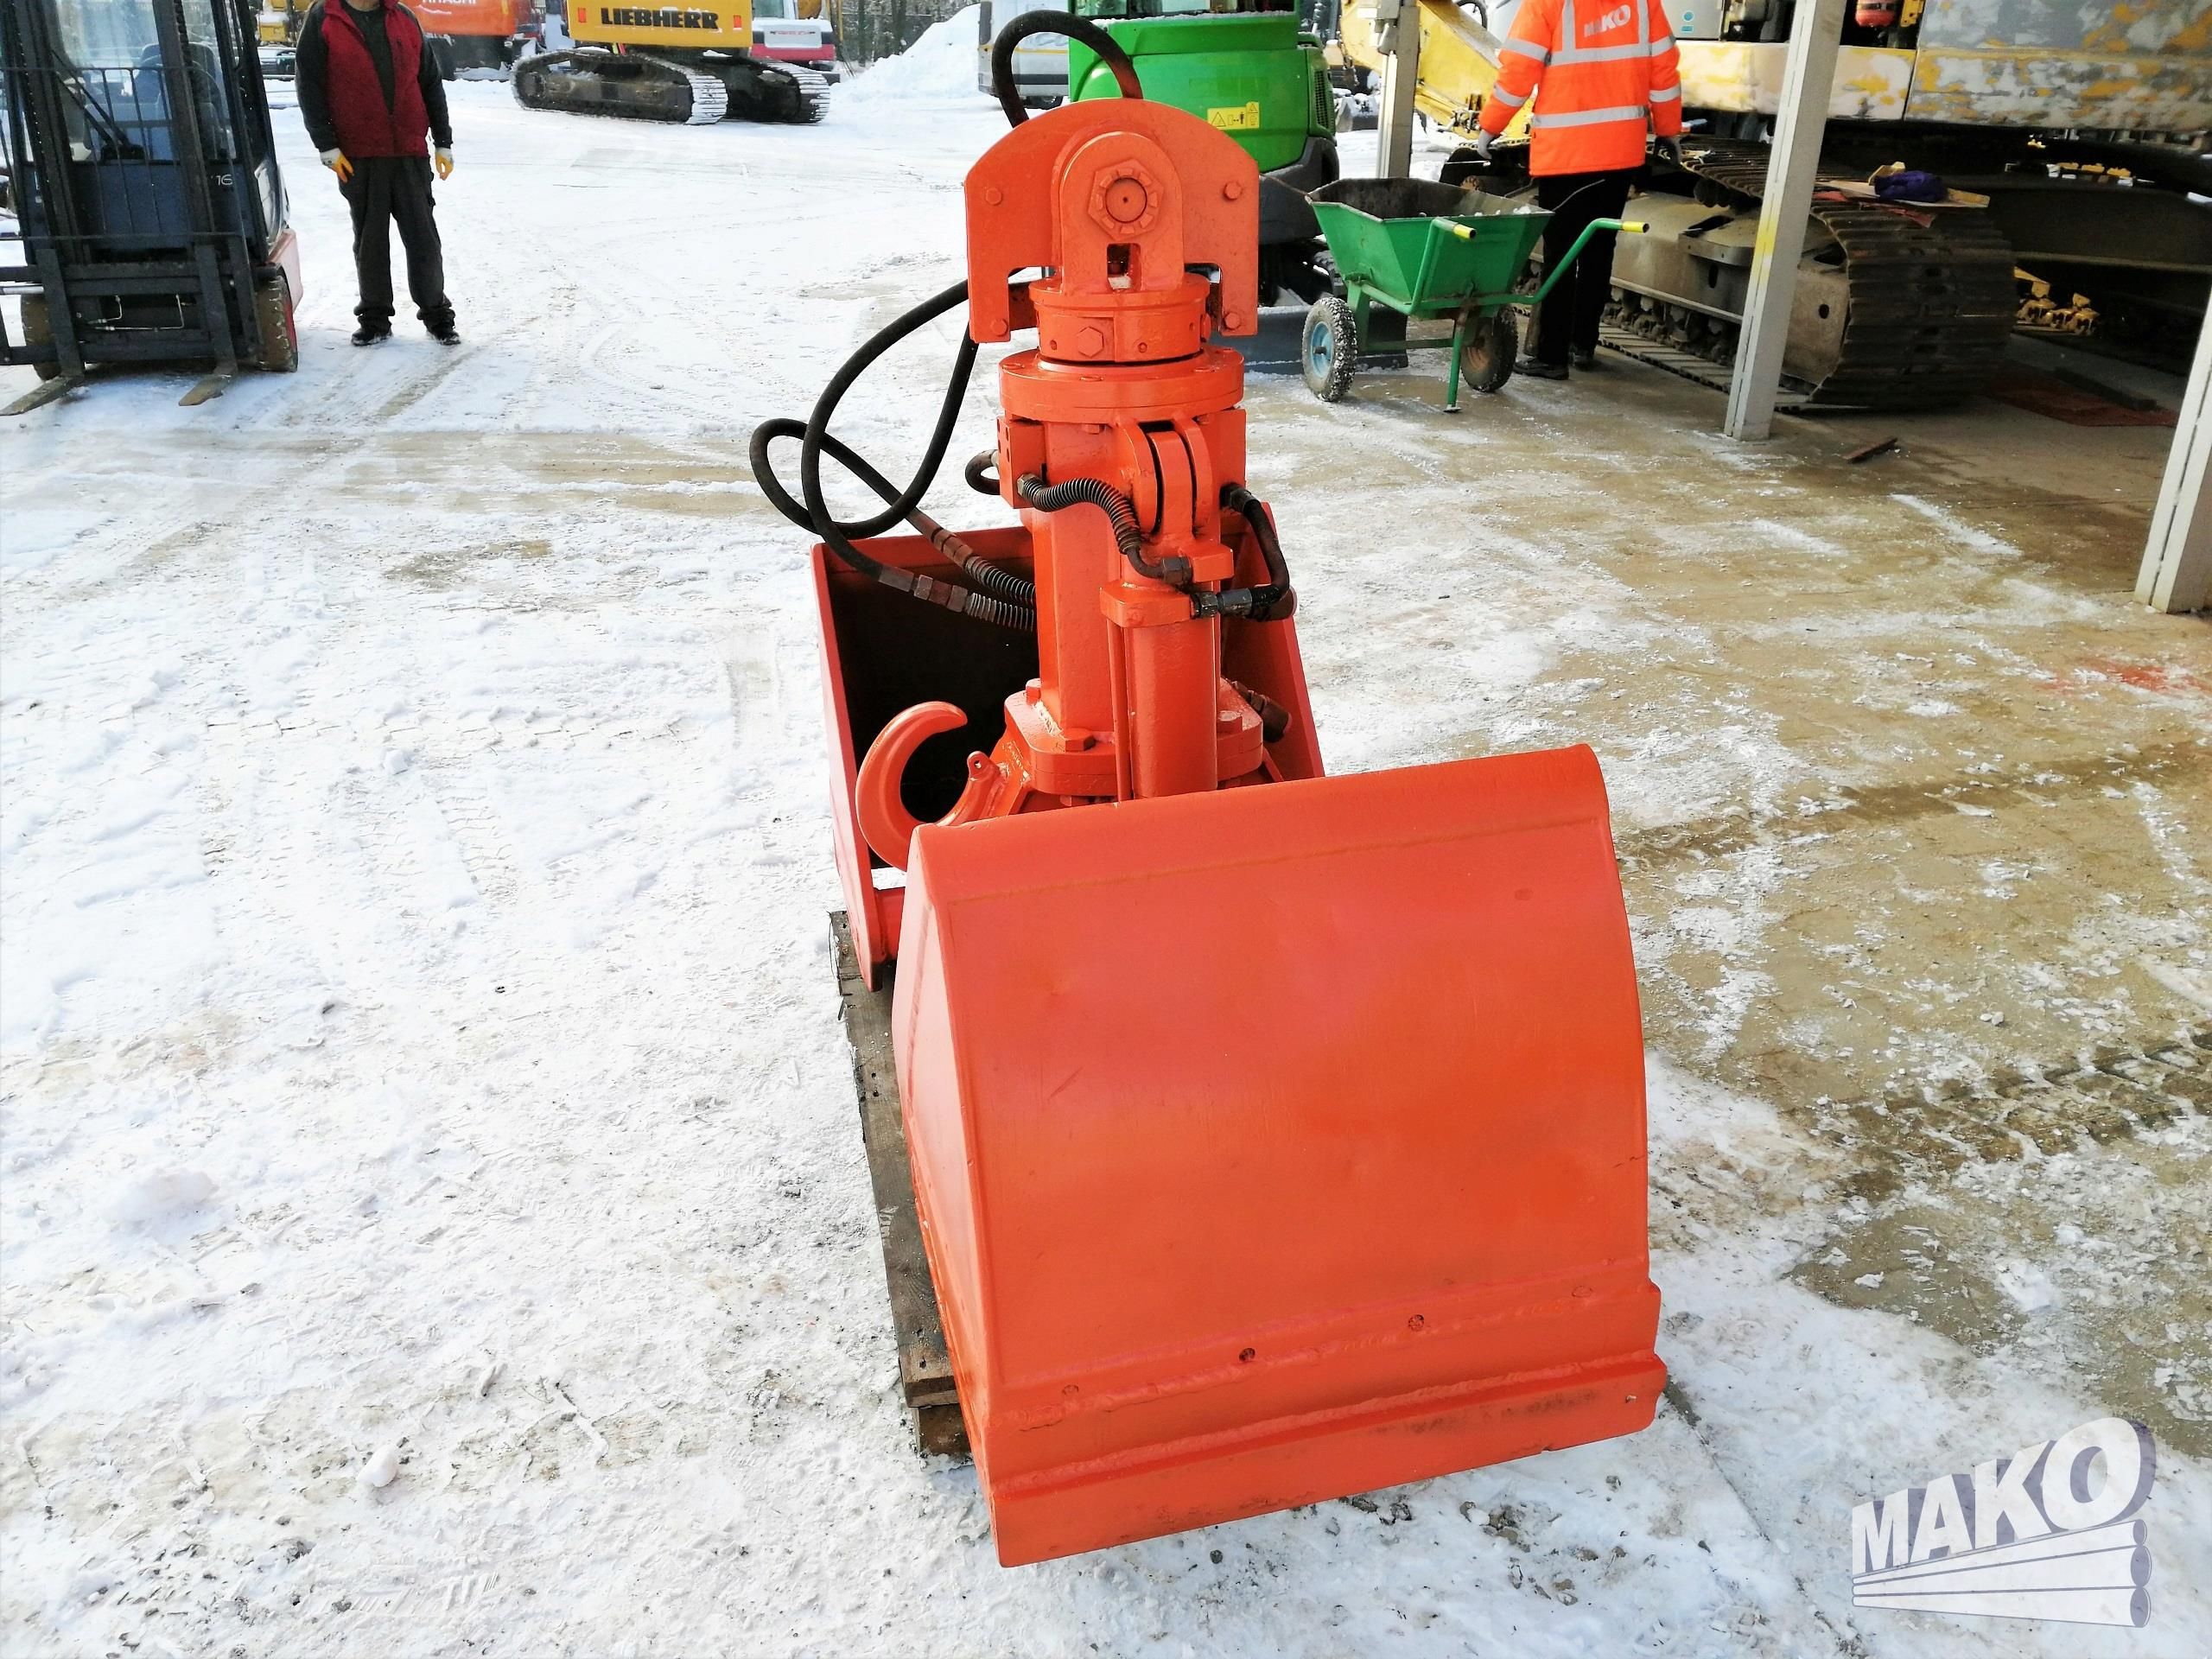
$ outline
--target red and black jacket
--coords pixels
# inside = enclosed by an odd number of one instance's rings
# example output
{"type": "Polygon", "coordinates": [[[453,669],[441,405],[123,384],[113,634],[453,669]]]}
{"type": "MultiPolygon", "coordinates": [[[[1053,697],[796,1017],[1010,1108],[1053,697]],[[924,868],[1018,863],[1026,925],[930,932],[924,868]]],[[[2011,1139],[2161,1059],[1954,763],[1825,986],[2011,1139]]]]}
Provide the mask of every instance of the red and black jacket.
{"type": "Polygon", "coordinates": [[[296,92],[303,119],[317,150],[340,149],[352,159],[428,156],[427,133],[442,149],[453,143],[443,86],[420,22],[408,8],[394,0],[379,0],[391,61],[391,92],[388,99],[363,29],[346,0],[313,6],[302,26],[296,48],[296,92]]]}

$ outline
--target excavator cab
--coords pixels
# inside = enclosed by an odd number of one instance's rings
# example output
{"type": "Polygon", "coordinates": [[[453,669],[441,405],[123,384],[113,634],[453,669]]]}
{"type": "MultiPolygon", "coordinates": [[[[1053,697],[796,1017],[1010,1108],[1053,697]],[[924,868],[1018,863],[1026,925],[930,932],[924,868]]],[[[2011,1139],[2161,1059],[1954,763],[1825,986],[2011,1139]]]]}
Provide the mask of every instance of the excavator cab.
{"type": "Polygon", "coordinates": [[[44,383],[6,412],[17,413],[61,395],[97,364],[203,360],[213,371],[184,397],[188,404],[218,394],[242,364],[288,372],[298,364],[293,308],[301,292],[300,265],[264,91],[255,16],[243,0],[12,0],[0,10],[0,87],[4,89],[6,145],[21,230],[19,259],[0,268],[0,292],[16,298],[20,332],[10,332],[0,310],[0,361],[33,365],[44,383]]]}

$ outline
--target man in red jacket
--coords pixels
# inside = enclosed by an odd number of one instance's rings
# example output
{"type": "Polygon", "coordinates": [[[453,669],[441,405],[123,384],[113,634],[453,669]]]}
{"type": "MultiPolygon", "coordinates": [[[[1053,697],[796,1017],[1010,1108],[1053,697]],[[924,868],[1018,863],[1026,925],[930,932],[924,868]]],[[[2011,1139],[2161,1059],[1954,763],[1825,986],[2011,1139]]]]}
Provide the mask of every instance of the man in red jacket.
{"type": "Polygon", "coordinates": [[[351,209],[359,296],[353,344],[365,346],[389,338],[394,310],[388,233],[397,219],[405,254],[410,292],[428,333],[442,343],[459,344],[453,309],[444,292],[442,246],[434,216],[432,176],[434,139],[435,174],[442,180],[453,172],[452,137],[443,86],[418,19],[397,0],[317,0],[305,18],[296,46],[296,97],[311,142],[336,175],[351,209]]]}

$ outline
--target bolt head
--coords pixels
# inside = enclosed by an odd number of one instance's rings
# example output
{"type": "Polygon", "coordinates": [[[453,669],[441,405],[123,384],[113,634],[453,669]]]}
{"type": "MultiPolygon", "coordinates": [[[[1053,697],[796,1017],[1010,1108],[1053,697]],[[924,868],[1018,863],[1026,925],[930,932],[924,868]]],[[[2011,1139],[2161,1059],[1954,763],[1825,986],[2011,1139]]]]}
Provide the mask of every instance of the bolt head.
{"type": "Polygon", "coordinates": [[[1131,159],[1103,167],[1094,182],[1088,204],[1090,219],[1116,240],[1143,236],[1159,221],[1163,188],[1144,167],[1131,159]]]}
{"type": "Polygon", "coordinates": [[[1132,223],[1142,216],[1149,204],[1147,194],[1142,183],[1134,178],[1124,176],[1116,180],[1109,186],[1105,194],[1105,204],[1109,215],[1117,222],[1125,225],[1132,223]]]}

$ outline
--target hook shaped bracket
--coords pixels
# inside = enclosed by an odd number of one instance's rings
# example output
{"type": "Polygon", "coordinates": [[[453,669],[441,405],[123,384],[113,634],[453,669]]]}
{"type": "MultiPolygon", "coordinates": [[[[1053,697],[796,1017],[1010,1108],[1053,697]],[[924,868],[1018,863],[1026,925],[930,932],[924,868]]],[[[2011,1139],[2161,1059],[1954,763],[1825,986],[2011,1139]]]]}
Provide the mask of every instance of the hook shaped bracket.
{"type": "MultiPolygon", "coordinates": [[[[912,836],[922,824],[904,806],[900,789],[904,772],[919,745],[931,736],[965,727],[969,717],[956,704],[935,700],[906,709],[886,725],[873,741],[861,766],[855,783],[855,802],[861,833],[872,851],[887,865],[904,871],[908,866],[912,836]]],[[[1002,779],[999,769],[984,753],[974,752],[967,759],[968,780],[954,806],[935,823],[948,827],[985,817],[1002,779]]]]}

